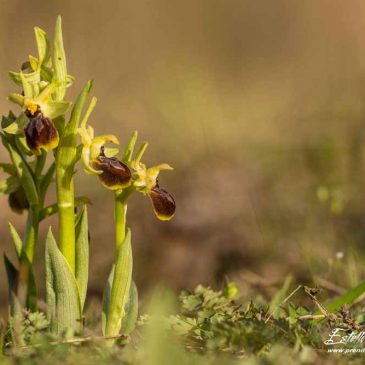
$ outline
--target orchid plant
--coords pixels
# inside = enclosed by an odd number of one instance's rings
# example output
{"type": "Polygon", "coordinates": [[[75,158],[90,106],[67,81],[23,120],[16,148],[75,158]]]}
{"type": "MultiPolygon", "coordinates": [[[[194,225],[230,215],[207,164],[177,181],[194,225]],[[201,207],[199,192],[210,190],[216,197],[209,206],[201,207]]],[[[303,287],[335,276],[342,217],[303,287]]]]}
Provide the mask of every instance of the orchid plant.
{"type": "Polygon", "coordinates": [[[24,237],[21,238],[14,226],[9,223],[10,234],[17,254],[18,265],[14,264],[4,255],[9,285],[10,323],[14,323],[22,310],[36,311],[38,298],[33,271],[33,261],[38,240],[39,225],[50,215],[58,214],[58,238],[54,237],[50,227],[46,238],[45,253],[47,316],[50,322],[50,331],[57,335],[81,333],[83,323],[83,310],[87,294],[89,255],[89,233],[87,213],[88,198],[75,196],[74,182],[75,166],[80,160],[86,173],[96,175],[102,186],[111,191],[114,197],[115,237],[115,259],[104,291],[102,321],[103,335],[112,336],[132,331],[138,312],[138,299],[137,290],[132,278],[132,265],[131,231],[127,228],[126,219],[128,199],[133,192],[138,192],[150,198],[156,217],[164,221],[170,220],[175,214],[175,202],[172,196],[159,185],[158,176],[161,171],[173,169],[167,163],[147,168],[142,159],[148,145],[144,142],[134,154],[138,132],[133,133],[125,148],[121,150],[118,138],[112,134],[96,136],[93,127],[88,123],[97,100],[94,96],[86,108],[86,103],[92,87],[91,81],[86,84],[73,104],[65,99],[67,88],[72,85],[74,78],[68,74],[62,36],[61,17],[57,18],[52,45],[43,29],[34,28],[39,57],[30,56],[18,72],[10,72],[10,77],[19,88],[18,92],[9,94],[8,99],[19,107],[19,111],[3,117],[1,123],[1,136],[3,144],[9,152],[10,162],[0,164],[0,168],[8,177],[0,183],[0,192],[8,195],[9,205],[14,212],[28,214],[24,237]],[[54,182],[56,186],[57,202],[49,205],[45,204],[47,193],[54,182]]]}

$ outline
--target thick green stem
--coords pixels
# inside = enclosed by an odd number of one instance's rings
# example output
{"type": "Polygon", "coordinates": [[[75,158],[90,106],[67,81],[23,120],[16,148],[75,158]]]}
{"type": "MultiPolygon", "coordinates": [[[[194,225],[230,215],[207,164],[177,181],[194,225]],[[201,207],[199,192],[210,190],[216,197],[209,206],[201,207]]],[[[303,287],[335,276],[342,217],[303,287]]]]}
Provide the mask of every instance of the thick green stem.
{"type": "Polygon", "coordinates": [[[116,248],[118,249],[123,242],[125,237],[126,231],[126,224],[127,204],[127,200],[131,192],[128,188],[123,190],[116,191],[115,196],[114,221],[115,219],[115,238],[116,248]]]}
{"type": "Polygon", "coordinates": [[[73,273],[75,273],[75,226],[74,203],[74,185],[73,178],[69,179],[69,172],[67,172],[61,168],[56,168],[57,180],[57,199],[58,205],[59,227],[59,246],[60,250],[63,254],[68,262],[73,273]]]}
{"type": "Polygon", "coordinates": [[[78,97],[72,111],[70,121],[65,127],[61,136],[56,158],[56,175],[57,197],[59,224],[59,248],[67,261],[73,273],[75,274],[75,257],[76,253],[75,234],[74,196],[74,182],[73,178],[75,165],[77,161],[77,130],[81,116],[82,110],[91,87],[92,83],[88,82],[78,97]]]}

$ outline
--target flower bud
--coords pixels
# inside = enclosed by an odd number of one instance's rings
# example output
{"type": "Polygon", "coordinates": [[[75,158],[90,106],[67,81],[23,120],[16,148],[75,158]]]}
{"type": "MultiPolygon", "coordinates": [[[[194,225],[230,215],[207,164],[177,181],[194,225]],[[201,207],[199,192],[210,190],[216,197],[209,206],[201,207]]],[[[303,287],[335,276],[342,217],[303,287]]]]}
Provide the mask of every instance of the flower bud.
{"type": "Polygon", "coordinates": [[[25,210],[29,209],[29,203],[27,199],[23,188],[21,186],[19,189],[14,192],[9,194],[8,198],[8,202],[11,209],[13,211],[18,214],[22,214],[24,209],[25,210]]]}
{"type": "Polygon", "coordinates": [[[33,114],[27,110],[26,114],[29,118],[29,122],[24,130],[27,144],[31,151],[36,154],[40,153],[41,149],[48,151],[53,149],[57,147],[59,142],[59,135],[57,130],[51,119],[43,116],[43,114],[38,110],[33,114]]]}
{"type": "Polygon", "coordinates": [[[164,188],[160,188],[157,184],[149,193],[152,203],[154,211],[158,219],[163,221],[167,221],[171,219],[175,214],[176,206],[174,199],[164,188]]]}
{"type": "Polygon", "coordinates": [[[104,150],[102,147],[99,157],[93,161],[93,167],[95,170],[102,171],[98,176],[101,182],[105,187],[109,189],[114,190],[122,189],[128,187],[131,183],[131,179],[132,175],[129,167],[115,157],[106,157],[104,154],[104,150]]]}

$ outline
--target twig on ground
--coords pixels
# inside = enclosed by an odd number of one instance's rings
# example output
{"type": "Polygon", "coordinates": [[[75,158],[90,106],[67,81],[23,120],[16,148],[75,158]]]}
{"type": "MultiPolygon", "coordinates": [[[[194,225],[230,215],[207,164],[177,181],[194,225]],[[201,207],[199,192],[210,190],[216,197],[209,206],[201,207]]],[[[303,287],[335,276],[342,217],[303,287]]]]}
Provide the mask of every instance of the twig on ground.
{"type": "Polygon", "coordinates": [[[265,323],[267,323],[279,308],[284,304],[297,292],[303,287],[303,285],[299,285],[296,289],[289,294],[282,302],[277,305],[275,309],[271,312],[267,318],[266,317],[265,323]]]}

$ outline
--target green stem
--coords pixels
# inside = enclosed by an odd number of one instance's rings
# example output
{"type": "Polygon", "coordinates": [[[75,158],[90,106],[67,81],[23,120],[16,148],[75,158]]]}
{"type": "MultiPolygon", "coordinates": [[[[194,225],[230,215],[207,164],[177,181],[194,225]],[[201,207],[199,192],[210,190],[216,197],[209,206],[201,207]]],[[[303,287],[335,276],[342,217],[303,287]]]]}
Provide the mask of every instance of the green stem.
{"type": "Polygon", "coordinates": [[[78,97],[72,111],[70,121],[65,127],[61,136],[60,141],[56,155],[56,176],[57,198],[59,222],[59,246],[60,250],[69,264],[71,271],[75,274],[75,267],[76,245],[75,240],[74,187],[74,179],[73,179],[75,164],[77,161],[77,130],[81,116],[82,110],[91,87],[92,83],[88,82],[78,97]]]}
{"type": "Polygon", "coordinates": [[[45,165],[46,159],[47,159],[47,155],[46,151],[42,150],[41,154],[37,157],[35,171],[35,176],[37,180],[40,176],[45,165]]]}
{"type": "Polygon", "coordinates": [[[74,184],[73,177],[69,178],[70,174],[63,169],[56,167],[57,185],[57,198],[59,222],[59,247],[64,256],[69,264],[72,271],[75,275],[75,256],[76,252],[75,247],[75,226],[74,203],[74,184]]]}
{"type": "Polygon", "coordinates": [[[116,248],[118,249],[123,242],[125,237],[126,231],[126,224],[127,204],[127,200],[132,191],[129,187],[128,189],[119,190],[115,192],[115,206],[114,210],[115,230],[115,238],[116,248]]]}
{"type": "Polygon", "coordinates": [[[34,257],[36,245],[38,237],[40,218],[39,214],[43,207],[45,192],[40,192],[40,180],[47,156],[44,151],[40,156],[37,157],[35,170],[34,173],[34,185],[35,185],[38,197],[37,203],[34,202],[30,204],[27,220],[24,241],[24,249],[20,259],[18,288],[17,295],[20,302],[25,307],[34,310],[37,308],[32,306],[32,303],[36,303],[30,291],[30,273],[34,257]],[[39,197],[43,194],[43,198],[39,197]]]}
{"type": "Polygon", "coordinates": [[[34,174],[34,180],[38,195],[38,204],[32,203],[31,202],[28,214],[25,234],[24,243],[24,250],[28,260],[31,264],[33,261],[36,243],[38,238],[39,224],[40,220],[39,217],[39,213],[43,207],[45,192],[40,191],[40,184],[42,171],[45,165],[47,157],[47,153],[43,151],[39,156],[37,156],[35,169],[34,174]]]}

